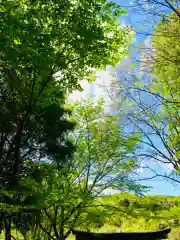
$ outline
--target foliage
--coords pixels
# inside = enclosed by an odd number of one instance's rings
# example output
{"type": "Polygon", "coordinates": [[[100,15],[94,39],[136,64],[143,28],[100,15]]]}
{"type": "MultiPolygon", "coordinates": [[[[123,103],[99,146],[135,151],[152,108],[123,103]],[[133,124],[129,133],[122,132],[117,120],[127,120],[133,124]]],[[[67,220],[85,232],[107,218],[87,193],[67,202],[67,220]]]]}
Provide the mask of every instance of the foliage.
{"type": "MultiPolygon", "coordinates": [[[[51,174],[49,173],[38,188],[39,200],[43,205],[40,218],[41,222],[36,224],[39,225],[41,237],[55,239],[53,238],[63,239],[67,238],[73,228],[80,228],[83,226],[87,229],[91,224],[91,218],[95,222],[96,214],[91,208],[98,203],[96,199],[106,191],[115,188],[124,191],[133,191],[137,192],[142,191],[142,187],[132,181],[130,175],[132,171],[136,166],[136,161],[132,158],[132,154],[137,142],[127,142],[132,139],[123,138],[119,129],[118,121],[118,116],[108,116],[104,114],[103,101],[96,103],[92,100],[74,104],[72,107],[72,119],[78,123],[74,131],[68,135],[76,148],[72,159],[68,159],[64,167],[58,170],[54,169],[51,174]]],[[[102,214],[106,214],[104,207],[101,208],[102,214]]],[[[103,216],[101,220],[101,226],[103,223],[103,216]]],[[[98,225],[99,219],[97,218],[98,225]]]]}
{"type": "Polygon", "coordinates": [[[179,139],[180,133],[180,118],[179,114],[180,106],[180,80],[179,76],[180,72],[179,63],[180,60],[179,55],[179,50],[180,46],[179,37],[180,29],[179,31],[180,19],[174,12],[173,14],[169,15],[167,22],[159,24],[156,28],[153,39],[153,47],[155,48],[154,59],[155,57],[155,62],[153,66],[154,82],[152,89],[152,91],[159,94],[162,98],[162,106],[163,116],[168,122],[168,131],[167,142],[171,151],[171,160],[175,163],[177,171],[179,167],[180,151],[179,147],[180,145],[179,139]]]}
{"type": "MultiPolygon", "coordinates": [[[[112,184],[112,188],[115,183],[116,188],[123,189],[123,177],[126,181],[126,174],[136,167],[136,160],[133,155],[136,145],[138,141],[138,135],[135,141],[133,136],[126,138],[122,136],[121,130],[119,127],[119,123],[118,121],[120,116],[118,114],[113,116],[104,114],[104,110],[103,99],[96,103],[96,102],[92,100],[84,101],[80,103],[73,104],[73,116],[75,120],[79,123],[76,129],[75,135],[72,135],[73,140],[74,139],[77,150],[74,156],[77,161],[77,165],[73,166],[76,170],[80,167],[81,176],[87,176],[87,172],[91,177],[86,180],[90,182],[87,184],[92,186],[98,182],[99,187],[101,192],[104,185],[103,177],[106,176],[105,182],[109,184],[108,187],[112,184]],[[116,185],[117,180],[121,185],[116,185]],[[123,176],[124,171],[125,175],[123,176]]],[[[132,187],[130,183],[130,188],[132,187]]],[[[126,184],[129,182],[125,182],[126,184]]]]}
{"type": "MultiPolygon", "coordinates": [[[[149,175],[146,179],[154,179],[157,177],[163,177],[167,180],[172,181],[176,184],[180,184],[179,177],[176,175],[179,174],[179,145],[179,126],[180,120],[179,116],[180,102],[179,95],[180,97],[179,68],[179,29],[180,19],[174,11],[173,13],[169,15],[167,21],[162,21],[155,26],[152,38],[152,43],[150,38],[149,38],[151,46],[143,46],[143,59],[139,58],[141,62],[136,65],[136,70],[133,69],[132,74],[126,74],[125,77],[119,77],[117,86],[116,87],[118,93],[121,97],[121,105],[131,102],[125,110],[124,125],[128,127],[127,131],[132,133],[135,132],[141,135],[140,143],[137,149],[137,157],[139,157],[139,163],[141,167],[146,168],[149,175]],[[153,167],[154,161],[159,169],[153,167]],[[167,171],[163,170],[167,167],[167,171]]],[[[163,2],[153,1],[159,5],[163,2]]],[[[139,3],[141,1],[135,1],[139,3]]],[[[147,0],[141,2],[143,3],[147,0]]]]}
{"type": "MultiPolygon", "coordinates": [[[[149,196],[139,197],[136,195],[132,195],[125,193],[118,194],[108,195],[98,198],[86,212],[81,215],[82,221],[88,223],[79,227],[79,229],[83,230],[99,232],[111,232],[122,231],[128,232],[135,231],[133,232],[142,231],[152,231],[168,227],[172,227],[172,231],[168,238],[171,240],[178,240],[180,232],[179,231],[179,214],[180,216],[179,207],[180,201],[179,197],[157,196],[149,196]],[[123,203],[129,201],[129,207],[123,203]]],[[[13,230],[13,236],[16,236],[17,232],[16,234],[13,230]]],[[[68,239],[72,239],[71,235],[68,239]]],[[[19,235],[20,239],[23,237],[19,235]]]]}
{"type": "MultiPolygon", "coordinates": [[[[129,232],[154,231],[170,227],[172,228],[172,232],[168,238],[174,240],[179,239],[179,232],[178,228],[179,224],[179,214],[180,216],[179,207],[180,201],[179,197],[155,196],[149,196],[139,197],[136,195],[132,195],[125,193],[118,194],[114,194],[105,196],[99,200],[99,204],[101,201],[101,206],[94,208],[94,214],[97,217],[91,219],[91,225],[88,229],[92,231],[103,232],[114,232],[118,231],[129,232]],[[103,205],[106,210],[106,215],[102,211],[103,205]],[[128,201],[129,202],[128,206],[123,204],[128,201]],[[103,226],[101,221],[103,217],[103,226]],[[99,228],[98,225],[98,219],[99,221],[99,228]]],[[[87,217],[92,216],[88,213],[87,217]]],[[[84,230],[84,227],[81,228],[84,230]]],[[[90,213],[91,215],[92,209],[90,213]]]]}
{"type": "MultiPolygon", "coordinates": [[[[91,68],[103,68],[109,64],[111,65],[117,63],[128,50],[129,38],[128,29],[120,27],[116,17],[123,15],[124,11],[114,3],[101,0],[97,1],[65,1],[61,2],[57,1],[28,1],[11,0],[1,2],[1,48],[3,52],[1,61],[7,64],[2,66],[9,70],[14,70],[23,83],[26,81],[26,84],[19,85],[19,91],[22,94],[26,88],[27,99],[31,93],[33,78],[37,85],[48,84],[53,75],[60,71],[59,79],[62,80],[55,83],[60,87],[63,87],[63,84],[70,89],[74,86],[77,86],[77,81],[87,76],[91,68]]],[[[34,95],[38,96],[38,92],[34,92],[34,95]]]]}
{"type": "Polygon", "coordinates": [[[123,231],[131,232],[132,231],[155,231],[159,229],[163,229],[167,227],[172,227],[172,232],[169,237],[170,240],[178,239],[179,235],[179,229],[178,231],[179,221],[179,205],[180,201],[179,197],[157,196],[149,196],[139,197],[134,195],[124,194],[115,194],[117,195],[107,196],[105,200],[107,204],[116,206],[117,210],[114,210],[114,215],[109,215],[111,216],[105,222],[105,224],[116,226],[116,230],[120,228],[123,231]],[[124,207],[123,203],[125,199],[129,201],[130,204],[129,207],[124,207]],[[113,219],[116,220],[115,224],[111,224],[113,219]],[[123,214],[125,209],[126,214],[123,214]],[[119,211],[123,213],[120,214],[119,215],[119,211]]]}
{"type": "MultiPolygon", "coordinates": [[[[116,4],[104,1],[94,2],[74,2],[66,1],[62,3],[58,1],[23,1],[13,0],[11,1],[3,1],[1,5],[1,17],[0,21],[1,25],[0,33],[1,39],[1,78],[0,82],[1,88],[1,105],[0,112],[2,117],[0,122],[1,134],[1,152],[3,164],[7,163],[6,170],[11,172],[13,167],[17,173],[20,164],[9,163],[13,154],[15,163],[19,162],[17,155],[21,153],[26,153],[21,162],[28,159],[32,161],[32,153],[35,154],[33,158],[37,159],[37,155],[39,150],[45,141],[48,141],[48,151],[52,151],[53,147],[52,144],[57,140],[57,136],[50,136],[52,128],[58,135],[59,123],[51,120],[58,119],[63,116],[63,109],[61,109],[65,97],[66,89],[71,89],[77,87],[77,81],[87,76],[91,68],[99,68],[104,67],[108,64],[113,64],[117,62],[127,50],[128,44],[128,38],[126,29],[122,30],[116,20],[118,16],[124,13],[116,4]],[[59,72],[60,77],[53,76],[59,72]],[[47,135],[42,139],[42,134],[47,135]],[[120,46],[122,51],[119,50],[120,46]]],[[[62,132],[72,128],[72,124],[62,120],[61,123],[62,132]]],[[[46,152],[42,152],[41,159],[46,152]]]]}
{"type": "Polygon", "coordinates": [[[0,114],[0,161],[1,165],[0,176],[1,221],[7,226],[6,239],[10,239],[10,228],[12,224],[22,231],[28,230],[27,221],[33,222],[38,216],[43,205],[44,193],[40,191],[40,186],[47,175],[51,174],[51,167],[60,170],[71,156],[75,148],[66,135],[73,130],[75,123],[67,120],[69,112],[63,108],[67,92],[79,87],[79,80],[90,77],[93,68],[105,68],[107,64],[113,65],[119,61],[123,55],[127,53],[130,39],[129,28],[121,28],[117,20],[124,12],[121,8],[112,2],[107,2],[103,0],[95,1],[56,1],[37,0],[33,1],[27,0],[12,0],[8,1],[1,1],[0,14],[0,114]],[[44,167],[44,162],[48,163],[48,166],[44,167]],[[42,194],[42,199],[37,198],[42,194]]]}

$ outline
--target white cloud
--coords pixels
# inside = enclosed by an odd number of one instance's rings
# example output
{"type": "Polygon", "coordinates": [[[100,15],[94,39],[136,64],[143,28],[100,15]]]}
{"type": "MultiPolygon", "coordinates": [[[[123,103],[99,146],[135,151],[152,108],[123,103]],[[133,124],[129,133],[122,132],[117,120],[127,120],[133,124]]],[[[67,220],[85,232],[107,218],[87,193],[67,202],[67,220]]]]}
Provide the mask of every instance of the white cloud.
{"type": "Polygon", "coordinates": [[[96,81],[90,84],[85,80],[81,81],[80,84],[83,89],[83,91],[82,92],[77,90],[72,93],[69,97],[68,102],[70,102],[70,103],[89,99],[93,97],[94,99],[98,101],[99,99],[103,98],[105,102],[105,112],[109,112],[113,109],[111,107],[115,98],[116,94],[116,90],[112,85],[114,79],[109,70],[105,71],[97,71],[96,74],[96,81]]]}
{"type": "Polygon", "coordinates": [[[173,165],[174,164],[169,163],[167,164],[166,165],[168,170],[172,172],[172,171],[176,171],[173,165]]]}
{"type": "Polygon", "coordinates": [[[154,60],[153,54],[154,56],[154,52],[152,44],[152,39],[149,35],[149,37],[145,38],[144,42],[140,45],[139,50],[140,48],[140,71],[141,69],[144,74],[144,70],[149,67],[152,66],[152,65],[154,61],[153,58],[154,60]]]}
{"type": "Polygon", "coordinates": [[[116,69],[119,73],[119,71],[122,73],[127,73],[131,70],[132,66],[132,62],[130,57],[128,56],[126,56],[116,67],[116,69]]]}
{"type": "Polygon", "coordinates": [[[120,18],[119,21],[121,26],[125,27],[129,25],[126,18],[120,18]]]}
{"type": "Polygon", "coordinates": [[[86,100],[91,97],[90,86],[90,85],[87,80],[83,80],[80,82],[81,88],[84,90],[82,91],[76,90],[71,93],[68,99],[68,102],[73,103],[71,102],[82,101],[83,99],[86,100]]]}
{"type": "Polygon", "coordinates": [[[172,163],[159,163],[161,162],[158,163],[166,174],[170,174],[170,173],[175,171],[175,169],[172,163]]]}
{"type": "Polygon", "coordinates": [[[146,37],[144,42],[144,46],[148,48],[152,48],[152,41],[151,36],[147,36],[149,37],[146,37]]]}

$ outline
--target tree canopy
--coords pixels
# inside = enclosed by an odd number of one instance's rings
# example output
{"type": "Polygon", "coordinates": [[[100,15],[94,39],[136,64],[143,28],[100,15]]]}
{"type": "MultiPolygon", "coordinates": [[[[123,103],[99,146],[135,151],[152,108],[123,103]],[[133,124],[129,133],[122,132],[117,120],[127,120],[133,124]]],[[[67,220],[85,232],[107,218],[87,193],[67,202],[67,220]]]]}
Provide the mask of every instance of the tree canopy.
{"type": "Polygon", "coordinates": [[[37,159],[37,154],[40,154],[40,159],[44,158],[44,154],[51,154],[53,147],[57,146],[56,142],[62,132],[72,129],[72,124],[68,123],[64,120],[58,123],[59,118],[63,116],[63,109],[61,109],[66,92],[78,87],[78,81],[88,76],[92,68],[102,68],[109,64],[114,64],[128,51],[129,37],[127,33],[127,29],[122,29],[117,21],[117,17],[125,12],[118,6],[112,2],[100,1],[96,2],[82,1],[73,2],[69,1],[62,2],[56,1],[4,1],[1,3],[0,34],[0,40],[1,62],[0,66],[1,78],[0,82],[1,88],[1,104],[0,111],[2,116],[0,121],[1,131],[1,138],[2,164],[9,165],[4,168],[8,171],[13,168],[15,176],[20,170],[20,165],[27,159],[32,160],[37,159]],[[50,119],[50,114],[57,122],[50,119]],[[46,149],[42,146],[46,141],[46,149]],[[59,76],[55,76],[58,72],[59,76]]]}
{"type": "Polygon", "coordinates": [[[169,15],[167,22],[162,22],[157,26],[153,37],[154,57],[153,71],[154,77],[154,81],[152,91],[160,95],[162,99],[162,114],[164,118],[168,122],[167,127],[168,127],[167,134],[167,144],[169,145],[170,153],[172,161],[178,170],[179,166],[180,154],[180,144],[179,140],[180,132],[180,125],[179,127],[180,119],[180,84],[180,80],[179,76],[180,72],[179,63],[180,62],[179,51],[180,46],[179,37],[180,29],[179,31],[180,18],[174,13],[169,15]]]}
{"type": "Polygon", "coordinates": [[[88,227],[88,221],[86,217],[89,212],[91,207],[95,204],[97,198],[114,189],[119,189],[119,191],[130,191],[138,193],[145,190],[144,186],[135,183],[131,178],[131,173],[136,167],[136,160],[133,156],[133,152],[137,143],[132,136],[124,138],[121,133],[118,122],[118,116],[108,116],[104,114],[104,108],[103,101],[95,102],[91,100],[72,105],[72,118],[77,124],[73,132],[69,132],[69,138],[76,149],[72,158],[67,157],[66,162],[58,169],[52,164],[41,164],[41,170],[45,173],[39,182],[32,179],[26,182],[26,192],[31,191],[31,195],[26,198],[26,205],[19,207],[19,216],[23,224],[19,224],[19,219],[16,215],[13,219],[16,225],[15,225],[22,233],[26,230],[25,236],[37,238],[40,234],[42,238],[57,239],[66,239],[70,234],[73,228],[88,227]]]}
{"type": "Polygon", "coordinates": [[[45,199],[46,187],[50,190],[49,179],[44,176],[58,175],[60,184],[65,182],[60,177],[61,172],[73,156],[74,151],[76,147],[69,138],[69,132],[74,130],[75,122],[69,119],[71,112],[63,107],[68,93],[75,89],[80,89],[79,81],[83,79],[93,79],[93,69],[104,69],[108,65],[115,65],[128,52],[131,36],[129,28],[120,26],[117,18],[125,13],[119,6],[112,2],[103,0],[95,1],[70,1],[22,0],[11,0],[9,1],[1,1],[0,14],[0,113],[0,160],[1,166],[0,173],[1,223],[5,224],[6,234],[6,239],[11,239],[11,226],[16,226],[24,235],[37,219],[43,209],[50,200],[45,199]],[[44,183],[44,191],[41,191],[44,183]]]}

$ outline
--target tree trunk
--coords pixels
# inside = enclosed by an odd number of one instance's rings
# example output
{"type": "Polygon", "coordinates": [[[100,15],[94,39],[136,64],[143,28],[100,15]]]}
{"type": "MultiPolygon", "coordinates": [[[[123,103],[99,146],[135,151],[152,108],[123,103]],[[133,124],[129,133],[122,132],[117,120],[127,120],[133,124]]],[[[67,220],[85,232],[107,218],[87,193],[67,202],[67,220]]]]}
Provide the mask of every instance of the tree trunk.
{"type": "Polygon", "coordinates": [[[29,239],[27,237],[27,233],[25,233],[24,236],[24,240],[25,240],[29,239]]]}
{"type": "Polygon", "coordinates": [[[61,227],[60,232],[60,240],[65,240],[64,233],[64,227],[61,227]]]}
{"type": "Polygon", "coordinates": [[[11,220],[7,218],[6,220],[5,218],[5,240],[11,240],[11,220]]]}
{"type": "Polygon", "coordinates": [[[61,219],[60,232],[60,240],[65,240],[64,235],[64,208],[62,205],[61,210],[61,219]]]}

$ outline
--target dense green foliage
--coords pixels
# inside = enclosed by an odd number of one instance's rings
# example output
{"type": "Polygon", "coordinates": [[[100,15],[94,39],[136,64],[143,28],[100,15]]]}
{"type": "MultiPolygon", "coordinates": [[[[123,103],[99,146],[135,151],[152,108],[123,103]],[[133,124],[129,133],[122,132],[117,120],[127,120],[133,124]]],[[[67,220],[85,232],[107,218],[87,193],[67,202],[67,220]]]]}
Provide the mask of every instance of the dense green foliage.
{"type": "MultiPolygon", "coordinates": [[[[96,207],[90,208],[87,215],[86,224],[86,228],[92,231],[105,232],[113,232],[124,231],[122,232],[154,231],[170,227],[172,228],[172,232],[169,237],[170,240],[178,240],[180,236],[179,227],[179,222],[180,210],[179,212],[180,198],[178,197],[154,196],[148,196],[140,197],[133,195],[123,193],[119,194],[111,195],[104,197],[95,203],[96,207]]],[[[79,228],[81,229],[85,227],[79,228]]]]}
{"type": "MultiPolygon", "coordinates": [[[[119,116],[110,116],[104,115],[104,106],[102,101],[96,103],[92,101],[86,101],[73,105],[72,114],[71,118],[78,123],[73,131],[69,134],[69,138],[75,147],[76,150],[72,158],[66,158],[66,162],[58,170],[55,166],[45,163],[41,169],[46,169],[46,173],[40,183],[34,182],[30,182],[30,188],[33,183],[32,196],[36,199],[35,203],[31,202],[30,208],[36,211],[31,215],[33,221],[26,223],[26,219],[23,221],[27,224],[26,233],[26,237],[35,239],[39,236],[44,239],[64,239],[68,237],[72,229],[79,226],[86,225],[86,221],[84,219],[84,215],[90,206],[94,204],[96,198],[103,194],[105,190],[116,188],[125,191],[130,191],[139,192],[144,190],[143,186],[134,183],[129,176],[136,165],[136,161],[132,157],[133,151],[137,143],[136,141],[131,141],[131,137],[124,139],[121,134],[117,120],[119,116]],[[38,193],[38,199],[36,198],[38,193]]],[[[19,226],[15,225],[16,229],[19,226]]],[[[21,228],[21,233],[24,233],[21,228]]]]}
{"type": "MultiPolygon", "coordinates": [[[[179,212],[180,198],[178,197],[156,196],[139,196],[122,193],[120,194],[108,195],[97,199],[87,208],[83,210],[83,214],[81,214],[80,224],[75,229],[99,232],[117,232],[121,231],[125,232],[152,231],[163,229],[167,227],[171,227],[172,231],[168,238],[171,240],[179,240],[180,235],[179,226],[179,222],[180,210],[179,212]]],[[[21,234],[13,232],[14,237],[18,234],[20,238],[22,238],[21,234]]],[[[69,236],[69,240],[74,237],[69,236]]]]}
{"type": "Polygon", "coordinates": [[[108,65],[115,65],[128,51],[130,36],[128,28],[122,28],[117,20],[124,12],[121,8],[112,2],[102,0],[96,1],[55,1],[37,0],[33,1],[27,0],[12,0],[8,1],[0,1],[0,91],[0,188],[1,212],[0,219],[2,227],[6,229],[6,239],[11,239],[11,225],[15,226],[23,234],[25,238],[29,229],[37,233],[36,224],[40,218],[42,209],[46,209],[56,199],[53,188],[50,189],[51,179],[53,175],[59,178],[58,184],[64,183],[62,170],[72,158],[75,147],[68,138],[69,132],[74,130],[75,123],[69,120],[70,111],[64,109],[64,104],[67,94],[73,90],[79,88],[79,81],[83,79],[93,79],[92,74],[95,69],[104,68],[108,65]]]}
{"type": "MultiPolygon", "coordinates": [[[[138,167],[137,145],[143,143],[140,132],[124,134],[124,127],[120,127],[122,111],[117,111],[113,116],[105,113],[103,100],[98,102],[93,100],[67,104],[68,95],[74,90],[81,90],[80,80],[94,81],[95,71],[99,69],[104,69],[109,65],[114,66],[128,53],[131,37],[130,27],[122,27],[117,20],[125,13],[114,1],[98,0],[10,0],[1,1],[0,12],[0,229],[4,230],[5,239],[9,240],[18,235],[24,239],[64,240],[69,236],[73,228],[101,231],[106,228],[113,231],[121,227],[124,231],[153,230],[172,225],[175,230],[179,216],[179,198],[151,197],[140,198],[135,195],[114,195],[107,197],[103,194],[114,189],[124,192],[134,192],[138,194],[147,189],[132,180],[131,173],[136,171],[138,167]]],[[[168,153],[168,158],[179,171],[179,48],[179,18],[173,13],[166,22],[159,23],[154,33],[167,31],[167,37],[154,36],[153,43],[156,50],[154,55],[153,82],[149,91],[162,99],[160,111],[156,115],[151,111],[147,110],[141,105],[140,112],[134,111],[133,117],[145,122],[157,134],[162,127],[162,122],[166,120],[167,134],[159,135],[168,153]],[[172,46],[169,37],[171,32],[174,39],[172,46]]],[[[165,156],[156,146],[149,144],[159,153],[159,157],[165,156]]],[[[152,138],[146,135],[150,143],[152,138]]],[[[155,152],[154,159],[159,160],[155,152]]],[[[137,127],[141,128],[141,122],[137,127]]]]}
{"type": "Polygon", "coordinates": [[[66,126],[65,120],[61,122],[61,130],[59,123],[51,120],[55,118],[58,119],[64,115],[61,109],[66,92],[78,87],[78,81],[88,76],[92,68],[102,68],[109,64],[116,64],[128,49],[128,38],[127,31],[120,28],[116,18],[124,13],[120,8],[111,2],[101,1],[94,3],[94,1],[90,2],[79,1],[74,3],[70,1],[61,2],[57,1],[2,1],[1,5],[0,32],[0,36],[1,66],[0,70],[1,76],[1,106],[0,111],[2,116],[0,121],[1,131],[1,147],[2,155],[1,160],[6,172],[14,168],[14,175],[17,175],[21,170],[24,161],[37,159],[37,154],[40,154],[40,160],[44,157],[44,154],[50,154],[54,144],[60,136],[62,132],[72,128],[72,126],[66,126]],[[45,149],[40,153],[45,140],[49,153],[45,149]],[[51,130],[59,136],[53,136],[50,141],[51,130]],[[61,75],[58,78],[57,73],[61,75]]]}

